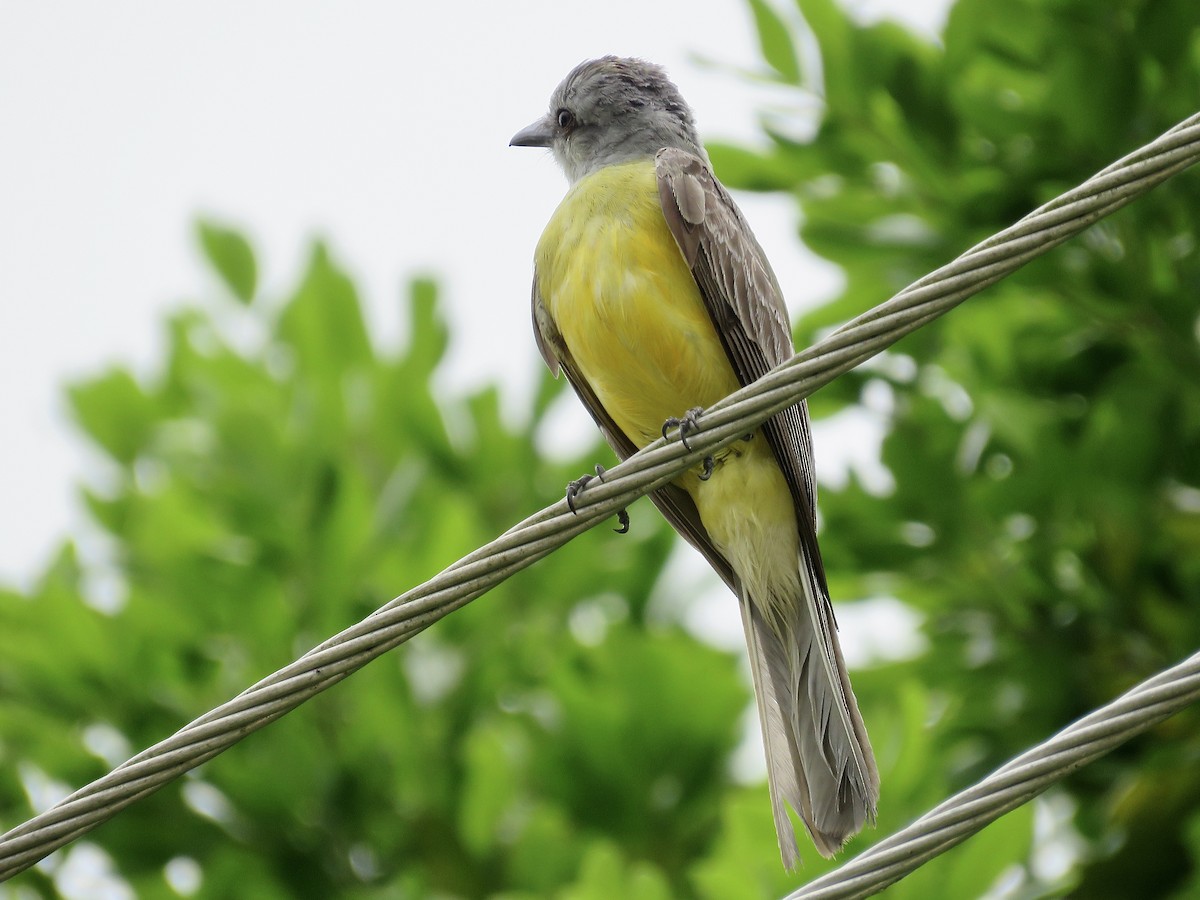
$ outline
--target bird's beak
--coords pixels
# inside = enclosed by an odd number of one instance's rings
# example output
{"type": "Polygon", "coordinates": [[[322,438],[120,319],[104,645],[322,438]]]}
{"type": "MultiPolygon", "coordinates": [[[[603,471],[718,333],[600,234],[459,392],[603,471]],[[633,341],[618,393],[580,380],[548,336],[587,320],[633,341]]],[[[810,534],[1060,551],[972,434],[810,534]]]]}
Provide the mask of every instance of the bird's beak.
{"type": "Polygon", "coordinates": [[[554,135],[553,123],[547,115],[519,131],[511,138],[509,146],[548,148],[552,146],[554,135]]]}

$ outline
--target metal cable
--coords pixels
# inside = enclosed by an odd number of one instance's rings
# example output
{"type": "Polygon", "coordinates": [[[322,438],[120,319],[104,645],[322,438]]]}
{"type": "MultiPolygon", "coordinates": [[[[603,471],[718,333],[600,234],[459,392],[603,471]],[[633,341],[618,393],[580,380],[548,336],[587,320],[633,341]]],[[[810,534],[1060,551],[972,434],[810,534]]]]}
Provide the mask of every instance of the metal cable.
{"type": "Polygon", "coordinates": [[[1131,738],[1200,699],[1200,652],[1156,675],[1001,767],[982,781],[952,797],[904,829],[867,850],[854,859],[787,896],[786,900],[826,900],[867,897],[894,883],[934,857],[959,844],[991,822],[1046,790],[1049,786],[1131,738]]]}

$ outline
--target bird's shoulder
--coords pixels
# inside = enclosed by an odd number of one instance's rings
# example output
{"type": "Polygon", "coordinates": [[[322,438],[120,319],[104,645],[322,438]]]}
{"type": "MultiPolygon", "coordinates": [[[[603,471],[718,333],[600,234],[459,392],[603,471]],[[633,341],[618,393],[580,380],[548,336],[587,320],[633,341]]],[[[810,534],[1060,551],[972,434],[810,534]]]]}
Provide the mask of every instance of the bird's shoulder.
{"type": "Polygon", "coordinates": [[[722,325],[738,325],[758,347],[768,368],[778,364],[793,354],[787,310],[779,284],[763,250],[729,192],[716,177],[706,161],[693,153],[677,148],[662,148],[654,158],[660,203],[667,225],[699,284],[715,320],[722,325]]]}

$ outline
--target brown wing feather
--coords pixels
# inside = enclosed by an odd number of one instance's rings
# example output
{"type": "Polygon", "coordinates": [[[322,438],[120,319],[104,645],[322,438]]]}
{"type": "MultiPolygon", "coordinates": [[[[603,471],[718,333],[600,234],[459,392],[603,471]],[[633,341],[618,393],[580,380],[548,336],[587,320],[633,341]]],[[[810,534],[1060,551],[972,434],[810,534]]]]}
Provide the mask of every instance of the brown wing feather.
{"type": "MultiPolygon", "coordinates": [[[[569,351],[541,302],[535,275],[532,293],[532,314],[537,345],[547,365],[556,378],[562,371],[610,445],[622,461],[639,449],[621,430],[608,414],[576,367],[569,351]]],[[[651,492],[649,496],[670,524],[703,555],[714,569],[736,594],[739,590],[738,582],[728,561],[714,546],[702,524],[694,503],[685,491],[672,484],[651,492]]]]}
{"type": "MultiPolygon", "coordinates": [[[[656,159],[660,196],[666,220],[692,270],[741,385],[749,385],[795,354],[782,293],[763,251],[726,190],[698,157],[677,148],[660,149],[656,159]]],[[[766,423],[763,430],[784,474],[795,503],[800,534],[812,574],[827,599],[826,579],[816,540],[815,476],[812,465],[812,443],[806,404],[800,403],[779,413],[766,423]]]]}
{"type": "MultiPolygon", "coordinates": [[[[801,595],[780,606],[778,598],[754,597],[739,593],[763,731],[773,809],[783,860],[790,869],[799,858],[784,802],[799,813],[821,853],[831,855],[875,813],[879,776],[836,637],[836,624],[816,537],[815,483],[807,408],[802,402],[772,417],[762,428],[792,495],[801,548],[801,595]],[[763,617],[763,608],[772,609],[773,622],[763,617]]],[[[794,354],[783,295],[763,253],[733,201],[700,158],[677,148],[659,150],[655,164],[664,217],[692,272],[737,378],[745,386],[794,354]]]]}

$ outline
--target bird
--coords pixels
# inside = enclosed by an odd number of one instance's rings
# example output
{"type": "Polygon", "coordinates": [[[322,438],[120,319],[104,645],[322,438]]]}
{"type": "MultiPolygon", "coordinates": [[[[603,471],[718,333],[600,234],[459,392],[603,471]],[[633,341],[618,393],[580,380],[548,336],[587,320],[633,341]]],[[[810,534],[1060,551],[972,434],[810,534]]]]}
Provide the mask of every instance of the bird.
{"type": "MultiPolygon", "coordinates": [[[[715,176],[688,104],[661,65],[612,55],[579,63],[553,91],[547,113],[512,137],[510,146],[549,148],[570,184],[536,245],[531,313],[537,347],[555,377],[563,373],[621,460],[674,429],[684,441],[703,426],[703,409],[795,355],[790,324],[779,284],[762,249],[729,193],[715,176]]],[[[800,861],[789,806],[798,815],[818,851],[828,858],[877,815],[879,772],[845,665],[818,544],[812,442],[807,406],[801,402],[772,417],[764,426],[691,468],[650,497],[673,527],[701,553],[739,599],[765,752],[771,806],[782,862],[791,871],[800,861]]],[[[569,502],[585,487],[586,477],[568,488],[569,502]]]]}

